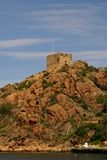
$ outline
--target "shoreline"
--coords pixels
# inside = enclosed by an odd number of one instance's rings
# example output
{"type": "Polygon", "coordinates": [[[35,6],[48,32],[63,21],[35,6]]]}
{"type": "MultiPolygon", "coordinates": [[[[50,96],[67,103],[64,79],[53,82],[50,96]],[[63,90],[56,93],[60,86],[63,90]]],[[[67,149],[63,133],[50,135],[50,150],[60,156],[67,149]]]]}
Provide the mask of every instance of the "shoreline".
{"type": "Polygon", "coordinates": [[[76,147],[72,149],[72,152],[77,153],[107,153],[107,147],[86,147],[88,148],[83,147],[77,148],[76,147]]]}
{"type": "Polygon", "coordinates": [[[15,148],[16,149],[4,147],[0,148],[0,153],[4,153],[2,152],[7,153],[5,152],[10,153],[16,153],[20,152],[25,153],[46,153],[57,152],[55,153],[59,152],[59,153],[63,152],[67,152],[80,153],[107,153],[107,148],[106,146],[102,147],[93,145],[88,147],[80,146],[70,147],[66,148],[62,148],[62,146],[48,147],[47,148],[43,147],[44,148],[40,147],[37,147],[35,146],[32,148],[28,146],[29,147],[22,147],[22,146],[15,148]]]}

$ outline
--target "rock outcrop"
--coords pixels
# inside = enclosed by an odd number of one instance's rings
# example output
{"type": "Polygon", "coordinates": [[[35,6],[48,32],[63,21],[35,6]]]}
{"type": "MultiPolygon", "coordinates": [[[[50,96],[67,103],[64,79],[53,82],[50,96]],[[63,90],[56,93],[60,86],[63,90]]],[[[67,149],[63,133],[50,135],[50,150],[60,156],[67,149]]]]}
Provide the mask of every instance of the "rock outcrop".
{"type": "Polygon", "coordinates": [[[86,141],[93,143],[94,141],[98,141],[102,142],[107,140],[104,137],[105,133],[104,133],[102,128],[104,127],[103,120],[104,106],[105,104],[101,102],[99,105],[96,100],[101,96],[105,95],[107,91],[107,76],[106,72],[95,68],[82,61],[77,61],[71,66],[64,65],[56,66],[56,68],[52,68],[32,76],[26,79],[20,83],[16,83],[12,85],[8,85],[0,89],[0,151],[5,151],[62,151],[70,150],[71,146],[77,145],[86,141]]]}

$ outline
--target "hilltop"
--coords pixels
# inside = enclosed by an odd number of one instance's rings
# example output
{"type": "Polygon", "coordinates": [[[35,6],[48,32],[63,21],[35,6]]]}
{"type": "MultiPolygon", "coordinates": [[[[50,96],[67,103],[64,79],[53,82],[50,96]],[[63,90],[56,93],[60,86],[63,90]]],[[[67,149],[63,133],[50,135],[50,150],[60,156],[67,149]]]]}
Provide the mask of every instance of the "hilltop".
{"type": "Polygon", "coordinates": [[[53,66],[47,68],[47,70],[41,72],[33,75],[18,83],[13,84],[9,84],[0,89],[0,149],[4,151],[31,151],[54,150],[68,150],[70,147],[88,142],[92,144],[102,144],[107,138],[106,122],[107,112],[107,70],[100,68],[96,68],[87,64],[86,62],[82,61],[77,61],[70,64],[56,64],[53,66]]]}

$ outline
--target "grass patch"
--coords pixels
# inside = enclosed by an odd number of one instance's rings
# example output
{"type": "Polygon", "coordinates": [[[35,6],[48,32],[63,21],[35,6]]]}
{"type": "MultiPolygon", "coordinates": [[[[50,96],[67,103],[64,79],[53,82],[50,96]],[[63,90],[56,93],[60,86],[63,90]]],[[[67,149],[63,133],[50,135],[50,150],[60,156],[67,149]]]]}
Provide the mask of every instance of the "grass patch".
{"type": "Polygon", "coordinates": [[[3,130],[1,131],[0,132],[0,136],[9,137],[10,135],[8,131],[3,130]]]}
{"type": "Polygon", "coordinates": [[[80,105],[83,109],[88,110],[90,107],[85,101],[84,99],[75,95],[74,94],[71,98],[80,105]]]}
{"type": "Polygon", "coordinates": [[[48,80],[43,79],[42,85],[44,89],[49,88],[47,87],[52,87],[53,85],[53,83],[51,82],[46,81],[48,80]]]}
{"type": "Polygon", "coordinates": [[[60,68],[58,72],[66,72],[69,67],[66,65],[64,65],[61,69],[60,68]]]}
{"type": "Polygon", "coordinates": [[[1,97],[3,98],[7,97],[10,93],[6,92],[4,92],[1,97]]]}
{"type": "Polygon", "coordinates": [[[103,104],[104,107],[103,112],[107,112],[107,94],[103,95],[100,95],[96,100],[97,103],[99,104],[103,104]]]}
{"type": "Polygon", "coordinates": [[[78,127],[77,121],[72,117],[69,117],[68,120],[71,124],[72,125],[74,130],[76,130],[78,127]]]}
{"type": "Polygon", "coordinates": [[[85,68],[78,72],[78,76],[81,77],[87,76],[85,75],[88,73],[93,72],[97,72],[99,70],[93,66],[89,66],[85,68]]]}
{"type": "Polygon", "coordinates": [[[44,77],[47,77],[50,73],[46,71],[43,71],[44,75],[44,77]]]}
{"type": "Polygon", "coordinates": [[[91,138],[90,140],[93,144],[94,142],[97,143],[95,142],[99,143],[105,140],[104,127],[105,126],[101,123],[102,124],[96,124],[94,125],[90,123],[89,124],[83,125],[78,128],[77,129],[75,132],[76,135],[81,138],[82,137],[86,135],[87,135],[90,130],[94,130],[95,132],[95,133],[91,138]]]}
{"type": "Polygon", "coordinates": [[[27,81],[22,82],[19,84],[18,85],[17,89],[20,91],[31,87],[31,85],[36,81],[34,80],[29,81],[25,80],[27,81]]]}
{"type": "Polygon", "coordinates": [[[0,108],[0,114],[1,116],[10,115],[12,114],[12,111],[15,107],[16,106],[9,103],[5,103],[1,105],[0,108]]]}
{"type": "Polygon", "coordinates": [[[55,95],[52,95],[50,98],[50,105],[53,105],[57,103],[57,100],[55,95]]]}

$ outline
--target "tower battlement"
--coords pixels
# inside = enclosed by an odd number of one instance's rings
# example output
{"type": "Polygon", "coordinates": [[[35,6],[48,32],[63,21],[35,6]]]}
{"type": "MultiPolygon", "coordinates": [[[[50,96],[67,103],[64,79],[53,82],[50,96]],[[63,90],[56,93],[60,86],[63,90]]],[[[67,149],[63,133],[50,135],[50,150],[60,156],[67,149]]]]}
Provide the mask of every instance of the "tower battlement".
{"type": "Polygon", "coordinates": [[[61,64],[66,64],[70,66],[72,63],[72,54],[68,53],[58,52],[55,54],[56,53],[48,55],[47,58],[47,67],[52,66],[50,65],[61,64]]]}

